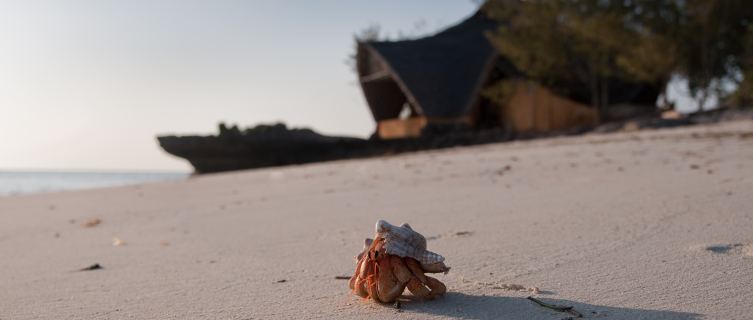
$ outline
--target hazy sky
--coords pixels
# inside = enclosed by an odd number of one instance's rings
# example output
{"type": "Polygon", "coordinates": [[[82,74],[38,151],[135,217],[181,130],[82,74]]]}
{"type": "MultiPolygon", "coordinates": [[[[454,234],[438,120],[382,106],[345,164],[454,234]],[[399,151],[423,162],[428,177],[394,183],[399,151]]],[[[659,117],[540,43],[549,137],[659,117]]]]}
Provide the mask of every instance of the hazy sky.
{"type": "Polygon", "coordinates": [[[388,35],[396,36],[397,32],[425,34],[453,25],[475,12],[477,6],[470,0],[372,1],[42,1],[0,1],[0,170],[192,170],[188,163],[161,150],[155,136],[167,134],[214,134],[218,122],[236,123],[243,127],[263,122],[284,121],[290,126],[310,127],[322,133],[366,137],[374,131],[375,125],[351,70],[344,62],[353,49],[353,34],[373,24],[379,24],[388,35]]]}

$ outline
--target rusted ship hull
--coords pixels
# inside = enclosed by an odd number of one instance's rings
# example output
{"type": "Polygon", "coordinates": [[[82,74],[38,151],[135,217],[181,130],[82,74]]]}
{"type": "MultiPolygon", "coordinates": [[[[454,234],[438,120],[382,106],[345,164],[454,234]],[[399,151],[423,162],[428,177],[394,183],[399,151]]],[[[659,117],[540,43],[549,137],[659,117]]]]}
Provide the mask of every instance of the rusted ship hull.
{"type": "Polygon", "coordinates": [[[158,137],[161,147],[168,153],[188,160],[195,169],[195,173],[208,173],[278,166],[292,165],[335,160],[372,157],[425,150],[510,140],[510,136],[499,131],[490,131],[485,133],[472,132],[438,136],[427,138],[417,138],[382,140],[370,140],[347,137],[333,137],[320,135],[312,137],[268,137],[224,136],[164,136],[158,137]]]}

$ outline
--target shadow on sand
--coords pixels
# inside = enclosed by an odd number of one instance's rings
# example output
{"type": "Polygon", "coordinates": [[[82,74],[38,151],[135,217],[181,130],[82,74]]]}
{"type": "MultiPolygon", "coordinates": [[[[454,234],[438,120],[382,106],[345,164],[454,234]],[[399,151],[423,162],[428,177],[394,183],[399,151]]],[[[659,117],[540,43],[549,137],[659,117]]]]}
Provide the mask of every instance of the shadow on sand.
{"type": "MultiPolygon", "coordinates": [[[[422,313],[467,319],[566,319],[570,317],[577,318],[571,314],[557,311],[542,307],[524,297],[510,297],[476,296],[453,292],[448,292],[441,300],[433,301],[425,301],[406,294],[400,298],[401,304],[400,312],[405,314],[416,313],[422,313]]],[[[572,306],[586,318],[627,319],[700,319],[704,316],[699,314],[668,311],[623,308],[595,305],[565,300],[548,298],[537,296],[536,298],[548,304],[572,306]]]]}

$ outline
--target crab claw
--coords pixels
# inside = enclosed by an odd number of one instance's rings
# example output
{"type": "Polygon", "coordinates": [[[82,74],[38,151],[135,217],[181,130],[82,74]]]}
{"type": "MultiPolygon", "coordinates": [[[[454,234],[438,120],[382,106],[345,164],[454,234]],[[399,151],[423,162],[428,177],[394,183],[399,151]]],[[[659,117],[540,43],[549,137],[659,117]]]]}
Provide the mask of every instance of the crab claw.
{"type": "Polygon", "coordinates": [[[409,291],[416,296],[430,300],[442,295],[446,292],[446,287],[443,283],[436,279],[431,277],[426,277],[427,281],[424,285],[417,277],[413,276],[407,285],[409,291]]]}
{"type": "Polygon", "coordinates": [[[431,264],[423,264],[419,262],[420,266],[424,273],[442,273],[447,274],[451,268],[452,267],[448,267],[443,263],[445,262],[439,262],[431,264]]]}

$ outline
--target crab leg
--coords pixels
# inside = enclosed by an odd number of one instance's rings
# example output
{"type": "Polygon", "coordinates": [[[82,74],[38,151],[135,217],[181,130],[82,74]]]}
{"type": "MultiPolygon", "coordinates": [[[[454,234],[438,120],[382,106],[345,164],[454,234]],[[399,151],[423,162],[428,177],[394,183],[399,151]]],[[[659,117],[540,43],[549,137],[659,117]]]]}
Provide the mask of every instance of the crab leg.
{"type": "Polygon", "coordinates": [[[348,283],[349,288],[352,290],[354,289],[359,279],[360,270],[362,266],[363,260],[364,259],[362,259],[357,262],[357,267],[354,274],[351,278],[348,283]]]}
{"type": "Polygon", "coordinates": [[[364,301],[370,297],[374,300],[378,302],[380,301],[377,294],[377,283],[376,278],[377,272],[376,270],[378,267],[375,261],[371,260],[366,264],[368,264],[367,269],[367,277],[364,278],[364,287],[368,294],[368,295],[364,301]]]}
{"type": "Polygon", "coordinates": [[[446,291],[446,287],[442,282],[437,279],[430,277],[426,276],[427,280],[428,280],[426,284],[427,286],[431,291],[431,298],[429,299],[433,299],[434,297],[443,295],[446,291]]]}
{"type": "Polygon", "coordinates": [[[432,299],[430,290],[415,276],[411,276],[411,278],[407,285],[407,289],[414,295],[419,297],[428,299],[432,299]]]}
{"type": "Polygon", "coordinates": [[[370,270],[371,261],[367,255],[361,261],[359,265],[361,267],[358,269],[360,272],[355,282],[355,294],[359,296],[364,298],[369,296],[368,281],[369,283],[368,275],[373,273],[373,270],[370,270]]]}
{"type": "Polygon", "coordinates": [[[406,285],[410,281],[411,275],[410,271],[406,266],[401,257],[394,255],[392,255],[390,260],[393,272],[396,277],[401,284],[406,285]]]}
{"type": "Polygon", "coordinates": [[[362,260],[363,262],[361,266],[360,271],[359,277],[364,280],[373,270],[370,269],[371,259],[367,256],[365,256],[362,260]]]}
{"type": "Polygon", "coordinates": [[[405,260],[407,265],[410,270],[422,283],[426,284],[427,280],[422,269],[421,268],[419,262],[413,258],[409,257],[406,257],[405,260]]]}
{"type": "Polygon", "coordinates": [[[424,273],[442,273],[447,274],[451,268],[446,266],[443,262],[439,262],[431,264],[423,264],[419,262],[420,266],[424,273]]]}
{"type": "Polygon", "coordinates": [[[407,286],[408,290],[415,295],[419,297],[431,300],[438,296],[442,295],[446,292],[446,288],[444,284],[438,280],[431,277],[427,277],[427,283],[425,286],[417,277],[413,276],[409,282],[407,286]]]}
{"type": "Polygon", "coordinates": [[[385,302],[389,302],[393,301],[401,295],[405,288],[401,283],[400,284],[392,271],[391,262],[391,257],[385,254],[378,263],[377,278],[377,293],[380,301],[385,302]]]}

